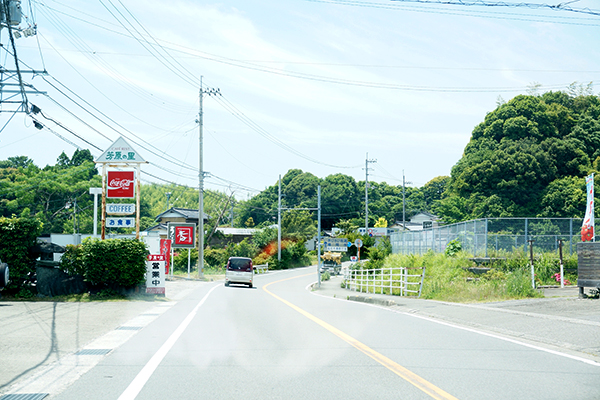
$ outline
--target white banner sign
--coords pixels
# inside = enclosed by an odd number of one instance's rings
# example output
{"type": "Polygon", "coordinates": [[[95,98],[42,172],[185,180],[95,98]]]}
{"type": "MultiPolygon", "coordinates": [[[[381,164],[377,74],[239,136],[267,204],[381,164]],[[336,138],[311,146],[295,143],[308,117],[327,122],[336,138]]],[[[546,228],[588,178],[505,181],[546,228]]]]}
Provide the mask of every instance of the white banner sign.
{"type": "Polygon", "coordinates": [[[157,254],[153,255],[147,255],[146,293],[151,294],[160,294],[165,295],[166,291],[165,287],[166,281],[165,275],[166,263],[166,259],[164,254],[157,254]]]}

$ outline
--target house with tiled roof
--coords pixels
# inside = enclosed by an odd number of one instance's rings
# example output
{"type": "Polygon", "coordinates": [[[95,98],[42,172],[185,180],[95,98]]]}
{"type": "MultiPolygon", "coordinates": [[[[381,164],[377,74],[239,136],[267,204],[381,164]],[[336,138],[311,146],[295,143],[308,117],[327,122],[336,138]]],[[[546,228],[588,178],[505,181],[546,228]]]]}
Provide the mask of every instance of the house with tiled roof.
{"type": "MultiPolygon", "coordinates": [[[[158,215],[155,220],[158,224],[146,229],[145,232],[159,232],[159,236],[166,238],[167,236],[167,223],[191,223],[198,224],[198,217],[199,211],[196,209],[191,209],[173,207],[158,215]]],[[[210,216],[204,213],[204,223],[207,223],[210,216]]]]}

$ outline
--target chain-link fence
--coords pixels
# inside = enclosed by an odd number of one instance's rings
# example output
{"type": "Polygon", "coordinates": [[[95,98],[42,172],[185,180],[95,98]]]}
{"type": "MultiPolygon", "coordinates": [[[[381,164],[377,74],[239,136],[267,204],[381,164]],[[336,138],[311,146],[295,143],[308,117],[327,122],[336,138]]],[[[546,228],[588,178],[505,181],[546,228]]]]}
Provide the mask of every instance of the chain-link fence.
{"type": "Polygon", "coordinates": [[[575,218],[486,218],[426,229],[421,231],[407,231],[395,233],[391,235],[392,252],[396,254],[423,254],[430,250],[437,252],[444,252],[448,243],[456,239],[461,243],[462,249],[476,256],[487,257],[493,252],[512,251],[519,249],[527,250],[528,240],[533,240],[533,245],[536,251],[553,251],[559,248],[559,241],[563,241],[563,248],[566,253],[571,254],[576,251],[575,244],[581,241],[580,232],[583,220],[575,218]]]}

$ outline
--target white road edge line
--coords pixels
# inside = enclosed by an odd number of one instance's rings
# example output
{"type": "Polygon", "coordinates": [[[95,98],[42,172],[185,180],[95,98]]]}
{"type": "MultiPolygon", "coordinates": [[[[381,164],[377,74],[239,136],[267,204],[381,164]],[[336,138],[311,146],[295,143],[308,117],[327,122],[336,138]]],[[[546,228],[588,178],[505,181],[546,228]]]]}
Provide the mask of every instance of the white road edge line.
{"type": "Polygon", "coordinates": [[[222,284],[218,284],[211,289],[209,291],[188,315],[154,355],[142,369],[118,399],[119,400],[134,400],[138,395],[151,376],[167,354],[177,341],[195,316],[198,310],[204,303],[212,292],[218,287],[222,286],[222,284]]]}
{"type": "MultiPolygon", "coordinates": [[[[594,366],[600,367],[600,363],[586,358],[573,355],[542,347],[499,335],[475,329],[444,321],[441,321],[433,318],[414,314],[396,310],[389,309],[388,307],[381,306],[374,304],[359,302],[355,302],[355,303],[382,309],[392,312],[429,321],[440,324],[471,332],[509,342],[537,350],[564,357],[568,358],[594,366]]],[[[308,289],[317,282],[313,282],[304,288],[312,294],[326,298],[342,301],[348,301],[344,299],[325,296],[313,292],[308,289]]]]}

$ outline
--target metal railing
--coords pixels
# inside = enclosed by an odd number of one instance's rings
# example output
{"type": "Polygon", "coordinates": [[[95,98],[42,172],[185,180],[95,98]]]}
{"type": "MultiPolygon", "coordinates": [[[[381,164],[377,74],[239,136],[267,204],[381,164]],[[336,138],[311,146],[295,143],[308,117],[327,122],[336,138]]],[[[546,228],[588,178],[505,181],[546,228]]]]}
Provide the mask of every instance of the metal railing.
{"type": "Polygon", "coordinates": [[[476,256],[488,257],[489,253],[506,251],[511,252],[517,249],[527,250],[528,240],[533,240],[536,251],[556,251],[561,240],[564,244],[564,249],[569,255],[576,251],[575,244],[581,241],[580,230],[582,219],[572,218],[487,218],[474,220],[417,231],[406,231],[394,233],[390,236],[393,254],[423,254],[429,251],[444,252],[449,242],[457,240],[461,243],[462,249],[476,256]]]}
{"type": "Polygon", "coordinates": [[[254,269],[255,274],[264,273],[268,272],[268,263],[260,265],[256,265],[255,264],[254,269]]]}
{"type": "Polygon", "coordinates": [[[420,298],[425,274],[425,267],[410,268],[402,267],[400,268],[366,269],[355,269],[343,268],[343,283],[344,287],[350,290],[358,292],[377,294],[384,294],[404,296],[415,294],[420,298]],[[413,270],[417,270],[421,271],[418,275],[410,272],[413,270]]]}

